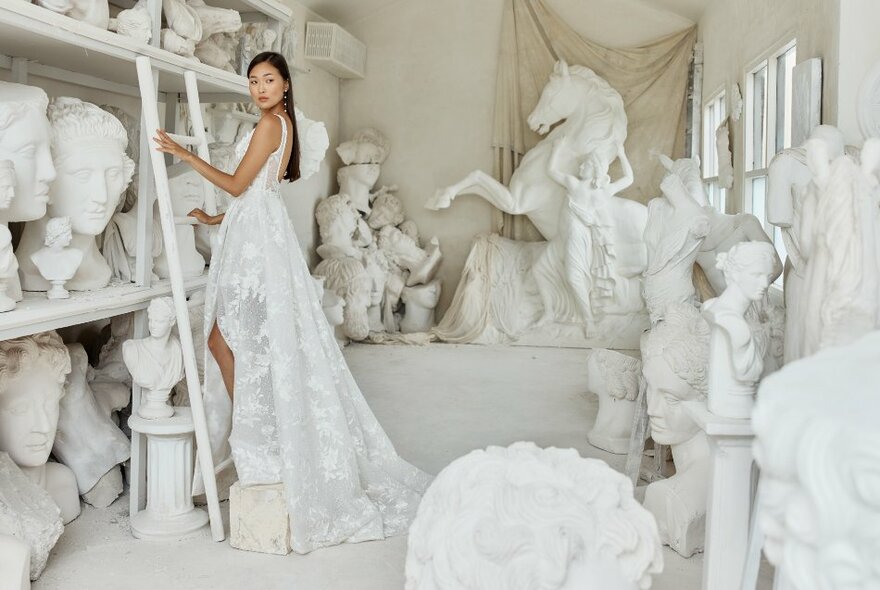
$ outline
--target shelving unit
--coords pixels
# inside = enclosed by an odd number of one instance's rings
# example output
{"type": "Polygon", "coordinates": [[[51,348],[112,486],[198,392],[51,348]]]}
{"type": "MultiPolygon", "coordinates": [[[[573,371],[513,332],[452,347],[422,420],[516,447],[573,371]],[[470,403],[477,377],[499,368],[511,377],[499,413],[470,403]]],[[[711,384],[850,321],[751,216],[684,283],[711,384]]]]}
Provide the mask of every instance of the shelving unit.
{"type": "MultiPolygon", "coordinates": [[[[186,94],[185,71],[195,73],[201,100],[206,103],[246,101],[249,95],[247,81],[244,77],[170,53],[159,47],[162,1],[146,0],[153,23],[152,41],[147,44],[90,25],[21,0],[3,0],[0,4],[0,68],[11,69],[13,82],[27,84],[30,75],[131,97],[141,97],[135,61],[138,56],[150,57],[157,100],[166,104],[165,127],[173,132],[180,99],[186,94]]],[[[170,280],[152,283],[151,231],[155,193],[150,157],[152,133],[147,133],[142,119],[141,129],[137,215],[138,219],[135,282],[124,284],[116,283],[99,290],[88,292],[73,292],[68,300],[48,300],[43,293],[26,294],[15,310],[0,315],[0,340],[32,334],[134,312],[134,338],[148,335],[146,309],[153,298],[171,295],[170,280]]],[[[209,5],[239,10],[245,22],[267,21],[278,33],[292,18],[292,9],[275,0],[208,0],[209,5]]],[[[134,515],[145,506],[146,472],[146,447],[144,437],[133,432],[131,459],[130,514],[134,515]]],[[[207,276],[185,280],[185,290],[189,293],[205,288],[207,276]]],[[[132,412],[140,405],[140,389],[134,385],[132,392],[132,412]]],[[[129,0],[113,0],[113,4],[131,7],[129,0]]]]}

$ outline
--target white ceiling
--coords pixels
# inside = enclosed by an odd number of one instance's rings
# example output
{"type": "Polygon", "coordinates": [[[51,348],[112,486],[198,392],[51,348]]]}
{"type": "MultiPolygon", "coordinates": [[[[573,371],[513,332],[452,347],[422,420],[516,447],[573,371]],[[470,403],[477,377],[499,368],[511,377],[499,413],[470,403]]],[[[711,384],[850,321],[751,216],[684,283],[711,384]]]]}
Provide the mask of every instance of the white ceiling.
{"type": "MultiPolygon", "coordinates": [[[[306,6],[318,14],[332,22],[337,22],[343,25],[357,21],[366,16],[387,8],[396,3],[416,0],[299,0],[306,6]]],[[[634,4],[644,4],[649,9],[666,11],[688,19],[696,23],[708,4],[714,0],[630,0],[634,4]]],[[[583,0],[586,9],[589,5],[591,0],[583,0]]],[[[550,0],[551,6],[554,0],[550,0]]]]}

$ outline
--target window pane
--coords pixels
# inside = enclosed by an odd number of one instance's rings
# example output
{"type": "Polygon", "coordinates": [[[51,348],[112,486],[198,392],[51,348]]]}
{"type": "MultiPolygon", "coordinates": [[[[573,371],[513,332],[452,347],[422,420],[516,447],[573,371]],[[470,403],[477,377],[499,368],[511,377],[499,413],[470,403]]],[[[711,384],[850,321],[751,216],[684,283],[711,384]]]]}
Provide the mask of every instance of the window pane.
{"type": "Polygon", "coordinates": [[[726,203],[727,189],[721,188],[719,186],[717,193],[717,200],[713,204],[717,210],[721,213],[726,213],[726,203]]]}
{"type": "Polygon", "coordinates": [[[752,113],[753,119],[751,123],[752,129],[752,161],[749,169],[758,169],[766,167],[766,156],[765,152],[766,138],[766,121],[767,67],[766,65],[752,75],[752,113]]]}
{"type": "Polygon", "coordinates": [[[766,184],[766,176],[759,176],[751,179],[751,201],[752,207],[751,211],[760,221],[763,227],[765,224],[765,206],[766,184]]]}
{"type": "Polygon", "coordinates": [[[780,151],[785,148],[791,147],[791,136],[792,114],[791,110],[792,102],[793,71],[796,59],[796,48],[792,47],[777,58],[776,103],[776,109],[775,152],[780,151]]]}

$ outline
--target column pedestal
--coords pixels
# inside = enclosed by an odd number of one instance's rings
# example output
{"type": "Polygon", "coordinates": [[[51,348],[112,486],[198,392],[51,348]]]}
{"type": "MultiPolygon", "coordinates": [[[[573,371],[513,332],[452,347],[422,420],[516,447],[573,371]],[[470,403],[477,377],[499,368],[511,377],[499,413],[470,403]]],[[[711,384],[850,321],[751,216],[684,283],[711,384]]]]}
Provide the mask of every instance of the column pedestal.
{"type": "Polygon", "coordinates": [[[147,501],[145,509],[130,517],[132,534],[137,538],[152,539],[176,539],[197,531],[208,523],[208,516],[205,511],[195,508],[192,499],[192,480],[194,465],[193,440],[194,427],[190,408],[176,406],[173,417],[150,420],[134,415],[129,418],[128,424],[132,431],[147,435],[147,501]]]}
{"type": "Polygon", "coordinates": [[[702,583],[703,590],[740,590],[748,543],[752,483],[751,478],[753,458],[752,453],[752,442],[754,438],[750,419],[734,419],[718,417],[708,411],[706,401],[690,401],[683,404],[685,410],[707,435],[711,456],[710,477],[706,523],[705,552],[702,583]]]}

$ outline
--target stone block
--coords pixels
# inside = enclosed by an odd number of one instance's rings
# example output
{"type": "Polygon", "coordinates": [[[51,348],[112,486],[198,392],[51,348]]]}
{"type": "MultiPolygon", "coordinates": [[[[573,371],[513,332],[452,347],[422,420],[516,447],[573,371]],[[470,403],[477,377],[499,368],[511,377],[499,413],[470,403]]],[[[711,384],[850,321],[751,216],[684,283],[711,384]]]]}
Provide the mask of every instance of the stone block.
{"type": "Polygon", "coordinates": [[[291,552],[289,515],[282,484],[242,487],[238,481],[229,489],[230,513],[230,545],[236,549],[280,555],[286,555],[291,552]]]}

